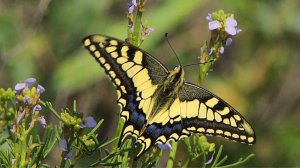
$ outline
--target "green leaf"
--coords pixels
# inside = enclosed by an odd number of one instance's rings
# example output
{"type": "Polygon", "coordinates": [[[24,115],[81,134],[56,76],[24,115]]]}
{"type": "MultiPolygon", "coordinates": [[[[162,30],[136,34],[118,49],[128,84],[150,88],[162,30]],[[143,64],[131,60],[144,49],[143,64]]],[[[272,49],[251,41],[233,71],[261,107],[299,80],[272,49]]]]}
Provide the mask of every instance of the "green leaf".
{"type": "Polygon", "coordinates": [[[251,155],[248,155],[245,159],[241,158],[235,163],[230,164],[223,166],[218,167],[220,168],[226,168],[237,167],[241,165],[253,157],[254,157],[254,154],[249,154],[251,155]]]}
{"type": "Polygon", "coordinates": [[[223,149],[223,145],[221,145],[218,150],[217,154],[212,165],[212,167],[215,167],[217,164],[223,149]]]}

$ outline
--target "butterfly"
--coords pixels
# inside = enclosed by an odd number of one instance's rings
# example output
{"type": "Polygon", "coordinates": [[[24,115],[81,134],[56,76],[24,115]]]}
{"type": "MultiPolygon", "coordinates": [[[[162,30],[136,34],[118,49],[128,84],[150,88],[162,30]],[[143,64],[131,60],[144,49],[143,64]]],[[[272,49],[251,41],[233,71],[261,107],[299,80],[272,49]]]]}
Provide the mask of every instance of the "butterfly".
{"type": "Polygon", "coordinates": [[[188,82],[184,81],[184,71],[181,66],[177,66],[172,70],[169,71],[164,65],[148,53],[139,48],[118,39],[101,35],[90,35],[82,40],[85,47],[101,66],[116,87],[117,93],[117,102],[120,107],[120,117],[125,120],[119,144],[120,144],[129,136],[135,137],[137,143],[141,144],[141,149],[137,155],[136,159],[156,144],[164,144],[170,141],[176,141],[195,133],[206,135],[219,136],[246,144],[254,144],[256,140],[254,131],[244,117],[231,106],[223,100],[217,96],[203,88],[188,82]]]}

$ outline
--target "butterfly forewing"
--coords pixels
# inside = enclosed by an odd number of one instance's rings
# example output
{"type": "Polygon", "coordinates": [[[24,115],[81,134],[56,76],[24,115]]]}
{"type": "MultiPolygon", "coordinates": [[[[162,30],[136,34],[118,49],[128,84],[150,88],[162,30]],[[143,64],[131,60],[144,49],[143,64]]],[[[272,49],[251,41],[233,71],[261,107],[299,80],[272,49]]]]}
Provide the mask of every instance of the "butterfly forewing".
{"type": "Polygon", "coordinates": [[[117,88],[118,102],[121,108],[120,116],[126,120],[123,130],[121,141],[125,139],[129,135],[136,137],[139,135],[142,128],[146,121],[146,115],[149,110],[149,103],[151,103],[152,96],[158,84],[164,81],[168,73],[167,69],[149,54],[142,50],[117,39],[100,35],[92,35],[83,39],[83,43],[86,49],[88,49],[95,59],[100,64],[116,87],[117,88]]]}

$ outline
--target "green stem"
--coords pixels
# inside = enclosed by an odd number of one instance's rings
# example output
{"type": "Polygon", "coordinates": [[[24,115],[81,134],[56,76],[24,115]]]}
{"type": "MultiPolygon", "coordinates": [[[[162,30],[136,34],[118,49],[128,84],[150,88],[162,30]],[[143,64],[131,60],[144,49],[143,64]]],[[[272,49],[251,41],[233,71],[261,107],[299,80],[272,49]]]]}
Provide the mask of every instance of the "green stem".
{"type": "Polygon", "coordinates": [[[50,102],[45,102],[41,100],[40,99],[40,103],[44,106],[48,108],[60,121],[61,119],[61,117],[60,116],[52,106],[50,102]]]}
{"type": "MultiPolygon", "coordinates": [[[[129,152],[125,152],[123,157],[122,160],[120,160],[122,163],[121,167],[128,167],[129,165],[129,161],[128,163],[129,157],[129,152]]],[[[124,143],[126,144],[124,144],[126,148],[130,148],[132,141],[133,140],[129,139],[124,143]]]]}
{"type": "Polygon", "coordinates": [[[202,156],[203,163],[202,164],[202,168],[205,168],[206,166],[206,164],[207,160],[206,155],[203,150],[204,149],[201,149],[203,153],[202,152],[203,158],[202,156]]]}
{"type": "Polygon", "coordinates": [[[213,31],[211,35],[211,38],[209,43],[205,42],[203,46],[202,47],[202,52],[200,56],[200,62],[205,63],[203,62],[207,62],[204,64],[200,64],[199,67],[199,81],[198,81],[200,85],[203,83],[204,79],[207,75],[213,63],[219,58],[220,54],[218,50],[219,50],[222,45],[222,42],[219,35],[216,31],[213,31]]]}
{"type": "Polygon", "coordinates": [[[133,38],[131,44],[133,44],[135,46],[139,46],[140,37],[139,37],[140,35],[141,21],[143,13],[143,8],[142,10],[143,6],[142,8],[139,2],[138,7],[138,9],[136,14],[134,26],[133,38]]]}
{"type": "Polygon", "coordinates": [[[21,136],[20,141],[20,146],[21,156],[20,161],[21,159],[20,166],[22,167],[26,167],[26,151],[27,151],[26,149],[27,145],[26,141],[27,137],[27,135],[24,130],[21,131],[25,133],[21,136]]]}
{"type": "Polygon", "coordinates": [[[178,144],[177,142],[172,142],[172,150],[169,155],[168,161],[167,162],[167,166],[165,167],[169,168],[172,168],[174,164],[175,157],[177,152],[178,144]]]}
{"type": "Polygon", "coordinates": [[[198,81],[200,85],[203,83],[204,79],[207,75],[210,68],[211,68],[211,64],[209,63],[205,64],[200,65],[199,76],[199,81],[198,81]]]}
{"type": "Polygon", "coordinates": [[[114,142],[113,144],[113,148],[115,152],[116,151],[118,146],[118,144],[120,140],[120,139],[119,139],[121,136],[122,130],[125,123],[125,121],[124,120],[120,118],[118,121],[118,124],[116,132],[115,137],[117,137],[119,140],[114,142]]]}
{"type": "Polygon", "coordinates": [[[65,166],[66,160],[63,158],[60,165],[60,168],[64,168],[65,166]]]}
{"type": "Polygon", "coordinates": [[[251,158],[254,157],[254,154],[252,154],[248,155],[245,159],[240,159],[238,162],[231,164],[223,166],[218,167],[220,168],[226,168],[235,167],[239,166],[247,161],[251,158]]]}
{"type": "MultiPolygon", "coordinates": [[[[118,124],[115,136],[118,140],[116,141],[112,144],[113,150],[114,152],[118,151],[119,144],[123,128],[124,124],[125,124],[125,120],[121,118],[119,118],[118,123],[118,124]]],[[[120,156],[115,157],[111,158],[111,161],[116,161],[114,160],[121,161],[125,159],[128,159],[128,155],[126,153],[127,153],[126,151],[124,155],[123,158],[120,156]]]]}

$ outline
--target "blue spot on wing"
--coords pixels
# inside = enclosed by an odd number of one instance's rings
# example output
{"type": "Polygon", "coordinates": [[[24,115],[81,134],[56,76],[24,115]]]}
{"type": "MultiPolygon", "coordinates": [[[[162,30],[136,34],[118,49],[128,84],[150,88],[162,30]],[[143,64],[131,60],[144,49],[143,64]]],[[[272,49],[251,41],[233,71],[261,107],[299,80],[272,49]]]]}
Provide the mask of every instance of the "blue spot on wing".
{"type": "Polygon", "coordinates": [[[163,126],[162,124],[155,123],[148,126],[143,134],[143,136],[148,137],[154,140],[155,141],[159,136],[164,135],[167,137],[169,137],[171,134],[176,132],[176,133],[180,135],[182,130],[182,126],[180,122],[172,124],[169,123],[163,126]]]}
{"type": "Polygon", "coordinates": [[[171,131],[176,132],[181,132],[182,128],[182,127],[181,123],[176,123],[175,125],[174,123],[173,130],[171,131]]]}
{"type": "Polygon", "coordinates": [[[137,104],[138,104],[135,99],[136,99],[136,96],[132,95],[128,95],[127,98],[128,103],[127,104],[126,108],[131,112],[131,115],[129,119],[129,122],[134,125],[135,129],[140,130],[144,125],[146,120],[145,115],[142,110],[137,108],[137,104]]]}
{"type": "Polygon", "coordinates": [[[132,111],[131,120],[135,121],[136,120],[139,118],[139,114],[135,111],[132,111]]]}
{"type": "Polygon", "coordinates": [[[137,102],[135,100],[135,96],[132,95],[128,95],[127,97],[128,105],[127,103],[127,108],[132,112],[136,110],[137,110],[137,102]]]}
{"type": "Polygon", "coordinates": [[[150,135],[152,136],[150,137],[156,138],[160,136],[161,134],[161,129],[156,126],[157,125],[151,125],[147,127],[145,132],[146,132],[150,135]]]}
{"type": "Polygon", "coordinates": [[[162,128],[162,130],[163,134],[167,134],[167,135],[171,133],[172,132],[172,128],[167,125],[166,126],[162,128]]]}

